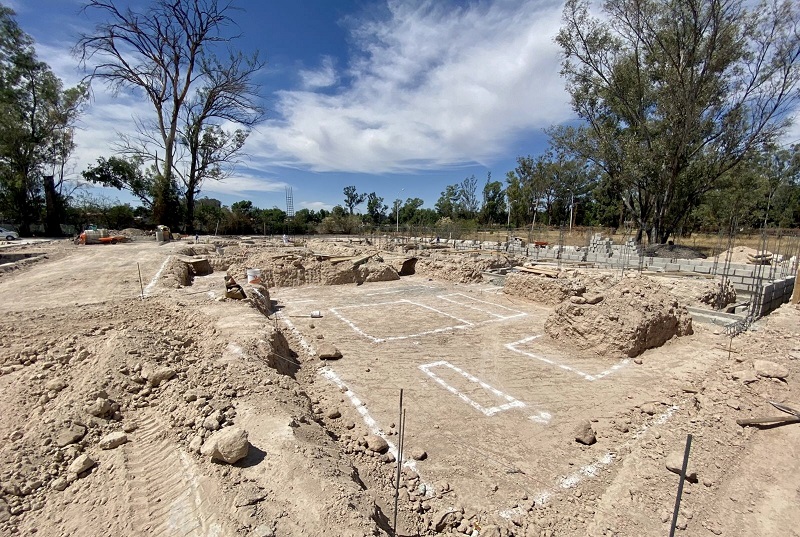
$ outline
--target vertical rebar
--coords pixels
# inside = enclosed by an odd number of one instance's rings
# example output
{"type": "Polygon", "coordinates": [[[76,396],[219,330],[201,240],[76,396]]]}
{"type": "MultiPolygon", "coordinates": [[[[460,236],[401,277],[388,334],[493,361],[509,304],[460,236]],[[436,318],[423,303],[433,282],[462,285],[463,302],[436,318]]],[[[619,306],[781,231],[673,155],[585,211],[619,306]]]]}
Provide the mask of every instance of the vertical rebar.
{"type": "Polygon", "coordinates": [[[687,437],[684,455],[675,505],[672,520],[670,532],[670,537],[674,537],[680,506],[683,489],[686,476],[686,472],[692,439],[692,435],[688,433],[687,437]]]}
{"type": "Polygon", "coordinates": [[[140,284],[141,296],[141,300],[144,300],[143,288],[143,284],[140,267],[139,263],[137,261],[137,268],[139,275],[140,284]]]}
{"type": "Polygon", "coordinates": [[[393,535],[396,535],[398,509],[399,489],[400,480],[402,465],[402,452],[403,430],[403,418],[404,414],[403,405],[403,388],[400,389],[399,412],[398,431],[399,433],[397,461],[394,504],[393,531],[393,535]]]}

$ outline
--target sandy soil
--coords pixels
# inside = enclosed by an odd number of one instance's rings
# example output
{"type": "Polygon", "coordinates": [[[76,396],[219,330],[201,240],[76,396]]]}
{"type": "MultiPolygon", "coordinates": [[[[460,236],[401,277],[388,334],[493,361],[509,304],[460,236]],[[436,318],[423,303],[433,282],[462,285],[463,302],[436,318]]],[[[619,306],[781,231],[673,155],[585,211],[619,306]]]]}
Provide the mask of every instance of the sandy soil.
{"type": "MultiPolygon", "coordinates": [[[[544,326],[558,305],[507,294],[491,284],[457,282],[491,262],[472,256],[425,259],[419,274],[392,281],[277,286],[269,290],[277,312],[266,318],[246,301],[224,300],[223,272],[195,277],[191,285],[175,275],[175,261],[187,245],[137,241],[111,246],[76,246],[66,242],[22,247],[47,255],[0,276],[0,535],[146,535],[391,535],[402,388],[406,422],[398,518],[398,535],[634,536],[668,534],[679,477],[665,467],[668,454],[682,451],[688,434],[693,436],[689,467],[698,477],[685,485],[678,535],[797,535],[800,426],[740,427],[735,419],[777,415],[769,400],[800,408],[800,310],[787,304],[731,342],[717,326],[694,323],[693,334],[675,338],[632,359],[598,355],[549,338],[544,326]],[[230,427],[247,431],[248,455],[232,465],[210,459],[201,447],[230,427]],[[317,356],[332,344],[343,358],[322,362],[317,356]],[[575,439],[588,425],[597,441],[586,446],[575,439]],[[433,278],[438,270],[455,274],[450,280],[433,278]]],[[[207,249],[213,267],[240,267],[287,250],[226,243],[221,257],[207,249]]]]}

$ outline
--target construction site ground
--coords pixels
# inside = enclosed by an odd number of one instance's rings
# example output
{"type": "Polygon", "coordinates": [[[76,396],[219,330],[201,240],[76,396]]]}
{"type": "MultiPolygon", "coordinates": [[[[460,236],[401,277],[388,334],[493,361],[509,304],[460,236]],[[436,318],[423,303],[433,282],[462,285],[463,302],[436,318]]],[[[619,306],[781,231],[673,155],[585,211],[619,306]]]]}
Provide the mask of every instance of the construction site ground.
{"type": "Polygon", "coordinates": [[[665,467],[668,455],[683,452],[688,433],[693,436],[689,468],[697,477],[685,485],[677,528],[682,536],[800,535],[800,424],[742,428],[735,420],[776,415],[769,400],[800,408],[800,309],[787,304],[732,340],[720,326],[695,322],[692,335],[677,337],[634,358],[601,356],[549,338],[544,326],[555,307],[503,293],[502,287],[485,283],[457,283],[417,273],[394,281],[269,288],[275,312],[267,317],[245,301],[224,300],[223,271],[197,277],[188,285],[165,285],[170,259],[186,245],[139,240],[124,244],[80,246],[65,241],[16,247],[47,256],[0,275],[0,534],[59,536],[144,535],[391,535],[401,389],[405,411],[404,462],[399,500],[398,535],[652,536],[669,534],[679,477],[665,467]],[[222,428],[234,425],[248,431],[249,456],[233,465],[213,462],[196,448],[210,435],[205,418],[214,415],[222,428]],[[162,383],[144,382],[147,368],[171,368],[173,376],[162,383]],[[125,430],[128,442],[110,449],[100,448],[106,435],[125,430]],[[576,442],[576,433],[587,421],[597,436],[592,446],[576,442]],[[378,435],[388,440],[389,456],[370,449],[365,438],[378,435]],[[83,454],[97,464],[72,476],[68,467],[83,454]],[[330,343],[341,352],[341,359],[320,361],[318,351],[330,343]],[[764,360],[778,365],[779,373],[764,372],[764,360]]]}

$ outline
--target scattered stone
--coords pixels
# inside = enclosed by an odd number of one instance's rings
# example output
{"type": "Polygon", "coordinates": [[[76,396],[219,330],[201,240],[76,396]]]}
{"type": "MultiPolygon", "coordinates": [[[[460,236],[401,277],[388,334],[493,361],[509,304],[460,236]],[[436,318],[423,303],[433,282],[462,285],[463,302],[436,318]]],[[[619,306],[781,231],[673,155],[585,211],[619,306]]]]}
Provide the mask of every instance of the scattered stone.
{"type": "Polygon", "coordinates": [[[274,537],[274,531],[268,526],[263,524],[255,527],[250,533],[248,537],[274,537]]]}
{"type": "Polygon", "coordinates": [[[758,379],[755,370],[739,370],[731,373],[731,380],[738,380],[745,384],[755,383],[758,379]]]}
{"type": "Polygon", "coordinates": [[[638,365],[642,365],[643,364],[643,360],[642,359],[637,357],[638,358],[634,358],[633,362],[638,365]]]}
{"type": "Polygon", "coordinates": [[[108,399],[104,398],[97,398],[94,402],[89,404],[86,408],[86,412],[93,416],[98,417],[105,417],[112,412],[112,404],[108,399]]]}
{"type": "MultiPolygon", "coordinates": [[[[673,451],[667,455],[665,463],[668,470],[679,475],[680,475],[683,463],[684,453],[683,451],[673,451]]],[[[698,482],[697,472],[693,465],[691,457],[690,457],[686,472],[686,479],[691,482],[695,483],[698,482]]]]}
{"type": "Polygon", "coordinates": [[[428,455],[426,451],[420,448],[414,448],[411,452],[411,456],[414,460],[421,461],[426,460],[428,455]]]}
{"type": "Polygon", "coordinates": [[[164,382],[174,377],[176,373],[174,369],[170,367],[156,367],[151,364],[148,364],[142,367],[141,376],[153,387],[157,387],[164,382]]]}
{"type": "Polygon", "coordinates": [[[593,445],[596,441],[596,436],[593,430],[590,422],[587,420],[578,425],[575,431],[575,440],[580,443],[586,445],[593,445]]]}
{"type": "Polygon", "coordinates": [[[138,425],[137,422],[133,421],[129,421],[124,424],[122,428],[125,433],[131,433],[138,429],[138,425]]]}
{"type": "Polygon", "coordinates": [[[387,441],[381,437],[376,435],[369,435],[365,437],[367,448],[371,451],[378,453],[385,453],[389,448],[387,441]]]}
{"type": "Polygon", "coordinates": [[[328,342],[323,342],[318,346],[317,351],[318,356],[322,360],[337,360],[342,358],[342,354],[332,343],[328,342]]]}
{"type": "Polygon", "coordinates": [[[757,375],[762,377],[771,378],[784,379],[790,375],[788,369],[784,366],[771,361],[763,360],[755,360],[752,364],[757,375]]]}
{"type": "Polygon", "coordinates": [[[109,434],[103,437],[98,444],[101,449],[105,450],[109,450],[114,449],[128,442],[127,435],[123,432],[117,431],[109,434]]]}
{"type": "Polygon", "coordinates": [[[648,402],[641,405],[641,408],[640,406],[642,412],[651,416],[656,414],[658,410],[658,409],[655,403],[648,402]]]}
{"type": "Polygon", "coordinates": [[[86,426],[75,424],[74,423],[63,429],[57,434],[55,441],[56,445],[61,448],[80,441],[86,434],[86,426]]]}
{"type": "Polygon", "coordinates": [[[351,421],[347,423],[346,422],[345,427],[346,429],[351,430],[355,428],[355,423],[351,421]]]}
{"type": "Polygon", "coordinates": [[[341,412],[337,409],[335,409],[330,411],[326,416],[330,419],[337,419],[341,417],[341,412]]]}
{"type": "Polygon", "coordinates": [[[248,435],[246,431],[238,427],[227,427],[212,434],[204,443],[200,451],[204,455],[209,456],[213,460],[225,462],[229,464],[233,464],[247,456],[249,449],[248,435]]]}
{"type": "Polygon", "coordinates": [[[64,491],[68,487],[69,483],[67,479],[63,477],[59,477],[51,482],[50,487],[57,491],[64,491]]]}
{"type": "Polygon", "coordinates": [[[51,391],[58,392],[66,388],[67,384],[66,382],[60,379],[52,379],[45,384],[46,390],[51,391]]]}
{"type": "Polygon", "coordinates": [[[97,463],[90,457],[86,454],[82,454],[77,457],[69,466],[68,471],[74,474],[80,474],[89,470],[94,467],[97,463]]]}
{"type": "Polygon", "coordinates": [[[239,487],[239,491],[234,499],[234,507],[241,507],[253,505],[266,499],[267,493],[259,486],[252,484],[246,484],[239,487]]]}
{"type": "Polygon", "coordinates": [[[450,509],[437,512],[431,517],[431,522],[436,531],[440,533],[444,531],[447,528],[455,527],[460,523],[462,516],[461,512],[453,509],[450,509]]]}

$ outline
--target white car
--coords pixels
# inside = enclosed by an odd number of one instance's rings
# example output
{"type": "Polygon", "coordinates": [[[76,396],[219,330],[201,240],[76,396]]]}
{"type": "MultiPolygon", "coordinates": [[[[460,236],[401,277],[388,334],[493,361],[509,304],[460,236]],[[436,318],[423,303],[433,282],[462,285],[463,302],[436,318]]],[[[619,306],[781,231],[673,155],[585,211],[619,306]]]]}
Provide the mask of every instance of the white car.
{"type": "Polygon", "coordinates": [[[16,232],[6,228],[0,227],[0,240],[7,240],[9,241],[19,239],[19,234],[16,232]]]}

